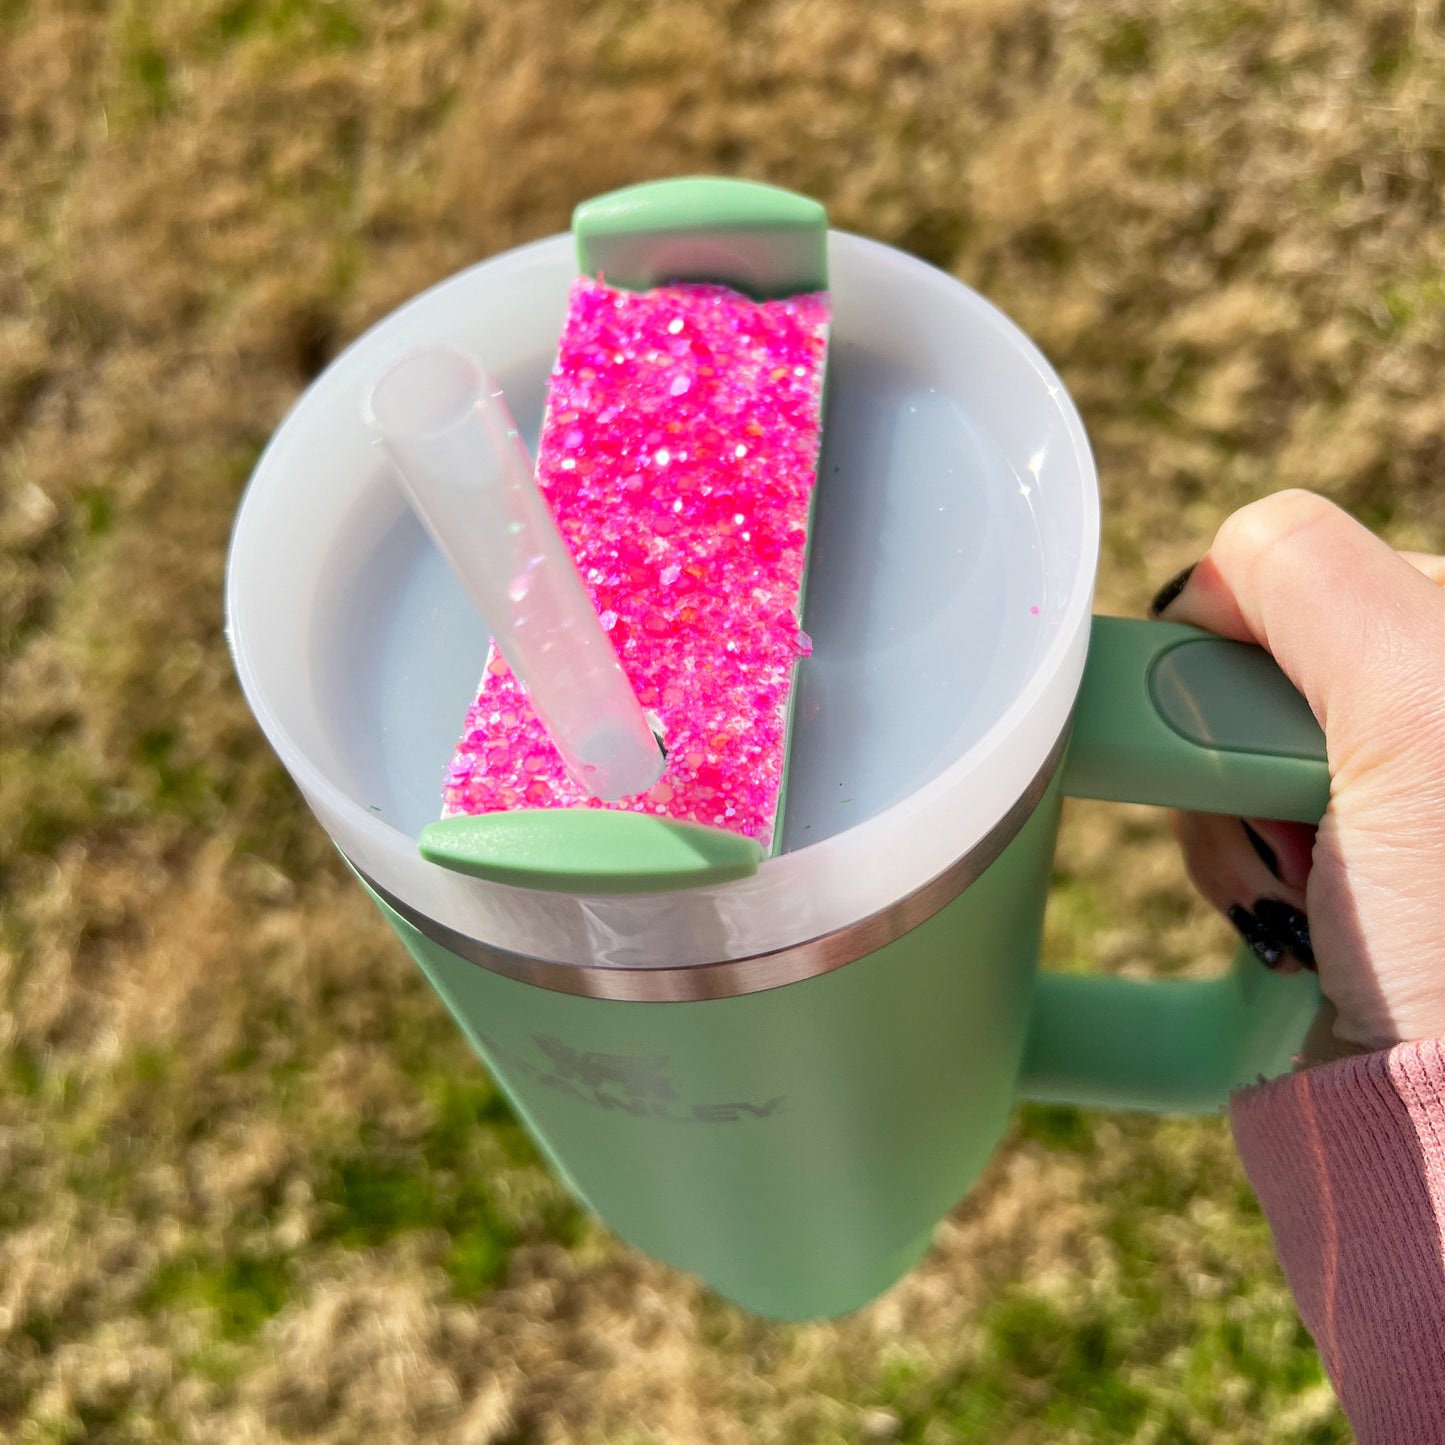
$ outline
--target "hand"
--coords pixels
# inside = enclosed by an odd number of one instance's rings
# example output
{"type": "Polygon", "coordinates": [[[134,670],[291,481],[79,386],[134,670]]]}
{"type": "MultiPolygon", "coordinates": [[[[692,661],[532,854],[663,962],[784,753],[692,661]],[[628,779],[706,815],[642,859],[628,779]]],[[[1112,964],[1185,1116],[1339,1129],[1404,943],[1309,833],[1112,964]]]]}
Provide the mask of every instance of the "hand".
{"type": "Polygon", "coordinates": [[[1180,585],[1170,584],[1155,602],[1161,615],[1267,648],[1309,703],[1325,732],[1332,798],[1318,830],[1291,823],[1205,814],[1176,815],[1176,828],[1192,878],[1272,968],[1318,967],[1322,991],[1337,1015],[1306,1048],[1306,1062],[1445,1034],[1445,590],[1445,558],[1397,553],[1336,507],[1309,492],[1286,491],[1247,506],[1225,520],[1207,554],[1180,585]]]}

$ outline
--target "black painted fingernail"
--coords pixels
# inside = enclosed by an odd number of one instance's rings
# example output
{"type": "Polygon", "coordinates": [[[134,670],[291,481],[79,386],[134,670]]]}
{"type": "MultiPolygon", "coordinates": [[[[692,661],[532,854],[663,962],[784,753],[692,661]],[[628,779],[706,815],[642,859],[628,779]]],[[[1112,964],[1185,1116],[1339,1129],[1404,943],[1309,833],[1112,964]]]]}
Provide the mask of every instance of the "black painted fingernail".
{"type": "Polygon", "coordinates": [[[1272,970],[1278,968],[1284,958],[1286,950],[1284,943],[1251,912],[1239,905],[1229,907],[1227,916],[1241,936],[1265,966],[1272,970]]]}
{"type": "Polygon", "coordinates": [[[1247,821],[1241,820],[1243,829],[1248,840],[1255,852],[1269,872],[1277,879],[1283,880],[1279,870],[1277,855],[1265,840],[1247,821]]]}
{"type": "Polygon", "coordinates": [[[1180,594],[1188,582],[1197,564],[1191,564],[1163,585],[1151,600],[1149,609],[1151,617],[1158,618],[1162,613],[1180,594]]]}
{"type": "Polygon", "coordinates": [[[1312,971],[1317,971],[1308,922],[1304,913],[1286,902],[1263,897],[1255,902],[1254,911],[1259,921],[1274,934],[1287,943],[1288,949],[1304,967],[1312,971]]]}

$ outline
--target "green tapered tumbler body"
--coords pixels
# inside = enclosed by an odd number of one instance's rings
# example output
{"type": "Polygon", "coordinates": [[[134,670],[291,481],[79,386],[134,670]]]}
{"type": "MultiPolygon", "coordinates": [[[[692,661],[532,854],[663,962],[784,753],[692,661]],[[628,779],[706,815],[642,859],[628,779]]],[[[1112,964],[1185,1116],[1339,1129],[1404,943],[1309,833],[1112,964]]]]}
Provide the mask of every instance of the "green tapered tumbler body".
{"type": "Polygon", "coordinates": [[[891,945],[810,979],[740,996],[688,1002],[634,1002],[573,996],[504,977],[439,946],[381,904],[403,941],[486,1062],[564,1180],[620,1237],[666,1262],[698,1275],[732,1300],[763,1315],[793,1319],[835,1315],[859,1307],[896,1281],[927,1248],[933,1228],[979,1176],[1006,1127],[1025,1046],[1059,804],[1056,783],[1006,850],[963,894],[891,945]]]}

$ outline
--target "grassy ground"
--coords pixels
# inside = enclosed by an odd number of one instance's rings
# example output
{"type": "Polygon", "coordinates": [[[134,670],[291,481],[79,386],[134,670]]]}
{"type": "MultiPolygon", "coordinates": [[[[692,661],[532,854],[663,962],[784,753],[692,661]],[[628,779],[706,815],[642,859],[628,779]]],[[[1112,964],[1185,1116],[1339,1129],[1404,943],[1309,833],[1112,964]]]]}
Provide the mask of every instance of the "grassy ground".
{"type": "MultiPolygon", "coordinates": [[[[1032,1109],[915,1275],[857,1318],[806,1328],[764,1327],[623,1248],[568,1204],[263,747],[230,678],[218,602],[228,521],[256,453],[290,401],[340,346],[404,296],[473,259],[562,227],[577,198],[651,175],[701,170],[743,173],[819,195],[838,224],[913,250],[985,290],[1040,340],[1080,401],[1101,463],[1106,507],[1101,607],[1134,612],[1240,502],[1283,484],[1316,486],[1405,546],[1441,547],[1445,323],[1445,55],[1432,5],[1158,0],[676,4],[310,0],[0,1],[0,722],[0,1436],[26,1442],[430,1440],[498,1445],[892,1441],[1334,1442],[1348,1438],[1220,1121],[1154,1121],[1032,1109]]],[[[1098,807],[1070,816],[1048,942],[1051,962],[1207,969],[1226,936],[1184,887],[1157,817],[1098,807]]]]}

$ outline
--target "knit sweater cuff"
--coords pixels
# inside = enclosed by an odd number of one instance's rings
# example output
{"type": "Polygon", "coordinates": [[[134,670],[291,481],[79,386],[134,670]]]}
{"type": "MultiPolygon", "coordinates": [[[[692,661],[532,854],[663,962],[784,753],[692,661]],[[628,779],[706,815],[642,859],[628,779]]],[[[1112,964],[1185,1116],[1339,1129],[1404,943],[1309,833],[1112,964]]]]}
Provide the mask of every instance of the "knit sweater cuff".
{"type": "Polygon", "coordinates": [[[1431,1040],[1323,1065],[1242,1091],[1231,1101],[1231,1121],[1244,1165],[1268,1218],[1282,1266],[1361,1445],[1404,1441],[1445,1443],[1445,1042],[1431,1040]]]}

